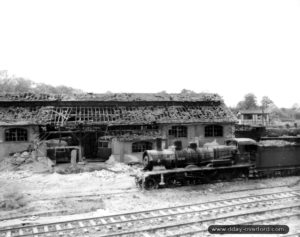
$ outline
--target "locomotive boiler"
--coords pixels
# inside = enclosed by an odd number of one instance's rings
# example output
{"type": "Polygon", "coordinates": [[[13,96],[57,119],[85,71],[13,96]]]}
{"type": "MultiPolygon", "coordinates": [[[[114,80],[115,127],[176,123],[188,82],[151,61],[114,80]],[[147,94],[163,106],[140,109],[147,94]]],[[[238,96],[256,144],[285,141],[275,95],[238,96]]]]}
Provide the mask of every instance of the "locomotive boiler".
{"type": "Polygon", "coordinates": [[[182,150],[171,149],[157,150],[148,150],[144,152],[143,156],[143,160],[144,170],[152,170],[154,166],[163,166],[167,169],[180,168],[203,167],[202,166],[210,167],[227,166],[241,163],[245,163],[250,162],[255,160],[256,150],[256,142],[250,139],[237,139],[233,140],[228,140],[226,145],[211,146],[198,148],[196,143],[190,143],[189,147],[182,150]],[[251,149],[248,147],[251,146],[251,149]]]}
{"type": "Polygon", "coordinates": [[[193,183],[208,183],[217,180],[224,180],[229,181],[235,178],[257,178],[292,175],[300,175],[300,145],[274,146],[266,147],[249,138],[234,138],[225,140],[225,145],[219,145],[215,146],[198,148],[195,143],[191,143],[188,148],[182,150],[168,149],[148,150],[144,152],[143,157],[144,172],[140,175],[136,177],[136,181],[139,186],[148,189],[160,187],[171,187],[175,185],[187,185],[193,183]],[[153,166],[164,166],[166,169],[155,170],[153,166]]]}

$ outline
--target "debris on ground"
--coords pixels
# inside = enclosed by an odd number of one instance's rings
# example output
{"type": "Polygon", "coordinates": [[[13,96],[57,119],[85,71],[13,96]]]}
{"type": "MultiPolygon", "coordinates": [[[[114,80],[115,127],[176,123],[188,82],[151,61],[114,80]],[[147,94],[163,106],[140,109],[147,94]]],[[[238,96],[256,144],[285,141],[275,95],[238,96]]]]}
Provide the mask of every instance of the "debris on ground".
{"type": "Polygon", "coordinates": [[[16,209],[22,207],[26,205],[26,201],[25,197],[19,190],[19,189],[14,186],[12,186],[5,191],[7,192],[2,193],[1,197],[0,198],[0,210],[11,210],[16,209]]]}
{"type": "Polygon", "coordinates": [[[3,158],[0,162],[0,171],[15,171],[24,170],[40,173],[47,172],[51,171],[54,164],[53,163],[49,158],[45,157],[43,157],[33,158],[29,152],[23,152],[21,153],[16,153],[9,157],[7,157],[3,158]]]}

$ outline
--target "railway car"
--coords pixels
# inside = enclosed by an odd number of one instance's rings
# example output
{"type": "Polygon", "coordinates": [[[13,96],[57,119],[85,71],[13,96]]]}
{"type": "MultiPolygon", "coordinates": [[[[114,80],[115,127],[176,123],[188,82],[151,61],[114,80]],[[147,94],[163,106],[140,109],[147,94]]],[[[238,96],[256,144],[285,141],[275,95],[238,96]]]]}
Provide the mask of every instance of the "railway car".
{"type": "Polygon", "coordinates": [[[144,170],[141,176],[136,176],[136,181],[138,185],[147,189],[156,188],[160,186],[169,187],[177,185],[184,185],[194,183],[207,183],[217,180],[224,180],[228,181],[237,178],[257,178],[292,175],[300,175],[300,145],[274,147],[265,147],[253,140],[248,138],[233,138],[225,141],[225,145],[203,148],[197,148],[196,144],[192,144],[187,148],[180,151],[172,150],[151,150],[145,151],[143,156],[144,170]],[[164,166],[165,170],[156,170],[152,168],[156,166],[164,166]]]}
{"type": "Polygon", "coordinates": [[[300,175],[300,145],[289,145],[287,146],[267,146],[269,147],[258,146],[257,157],[255,163],[255,168],[254,170],[257,177],[267,177],[295,175],[300,175]]]}

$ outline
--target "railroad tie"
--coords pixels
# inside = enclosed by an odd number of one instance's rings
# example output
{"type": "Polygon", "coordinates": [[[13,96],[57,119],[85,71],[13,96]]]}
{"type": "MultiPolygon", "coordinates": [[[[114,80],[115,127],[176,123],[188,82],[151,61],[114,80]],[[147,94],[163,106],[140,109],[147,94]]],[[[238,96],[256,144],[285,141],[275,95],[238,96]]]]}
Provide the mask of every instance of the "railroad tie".
{"type": "Polygon", "coordinates": [[[169,211],[170,214],[177,214],[179,212],[177,210],[171,209],[169,211]]]}
{"type": "Polygon", "coordinates": [[[190,208],[194,211],[200,211],[201,209],[197,206],[190,206],[190,208]]]}
{"type": "Polygon", "coordinates": [[[114,223],[118,221],[116,220],[112,217],[108,218],[110,219],[111,223],[114,223]]]}
{"type": "Polygon", "coordinates": [[[105,224],[103,225],[107,224],[107,221],[103,218],[101,218],[100,220],[102,224],[105,224]]]}
{"type": "Polygon", "coordinates": [[[144,218],[148,218],[150,216],[145,213],[141,213],[141,216],[144,218]]]}
{"type": "Polygon", "coordinates": [[[127,221],[127,218],[126,217],[122,215],[121,217],[120,215],[120,219],[123,221],[127,221]]]}
{"type": "Polygon", "coordinates": [[[57,231],[60,231],[62,229],[60,225],[58,224],[55,225],[57,231]]]}
{"type": "Polygon", "coordinates": [[[44,227],[44,232],[48,232],[49,230],[48,226],[46,224],[44,227]]]}
{"type": "Polygon", "coordinates": [[[162,215],[167,215],[169,213],[165,212],[167,211],[159,210],[159,213],[162,215]]]}
{"type": "Polygon", "coordinates": [[[95,221],[94,220],[90,220],[89,222],[91,225],[92,226],[96,226],[97,225],[95,221]]]}
{"type": "Polygon", "coordinates": [[[70,223],[67,224],[68,229],[72,229],[73,227],[74,226],[70,223]]]}
{"type": "Polygon", "coordinates": [[[131,219],[135,220],[139,218],[134,215],[130,215],[131,219]]]}
{"type": "Polygon", "coordinates": [[[81,221],[78,222],[78,223],[81,228],[85,227],[84,223],[81,221]]]}

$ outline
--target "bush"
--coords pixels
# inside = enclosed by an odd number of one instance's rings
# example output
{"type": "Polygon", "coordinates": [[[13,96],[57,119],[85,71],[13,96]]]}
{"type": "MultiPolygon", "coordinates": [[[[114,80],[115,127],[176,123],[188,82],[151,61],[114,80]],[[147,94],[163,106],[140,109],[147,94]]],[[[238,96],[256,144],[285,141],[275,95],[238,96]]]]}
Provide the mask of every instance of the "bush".
{"type": "Polygon", "coordinates": [[[3,198],[0,202],[0,208],[2,209],[9,210],[16,209],[22,207],[26,205],[26,201],[23,194],[15,187],[13,187],[9,189],[4,193],[3,194],[3,198]]]}

